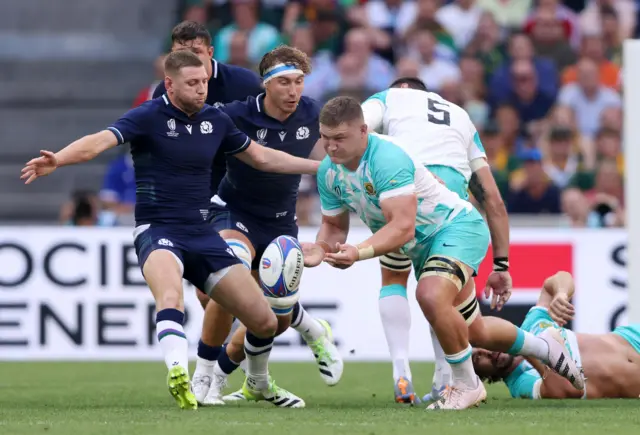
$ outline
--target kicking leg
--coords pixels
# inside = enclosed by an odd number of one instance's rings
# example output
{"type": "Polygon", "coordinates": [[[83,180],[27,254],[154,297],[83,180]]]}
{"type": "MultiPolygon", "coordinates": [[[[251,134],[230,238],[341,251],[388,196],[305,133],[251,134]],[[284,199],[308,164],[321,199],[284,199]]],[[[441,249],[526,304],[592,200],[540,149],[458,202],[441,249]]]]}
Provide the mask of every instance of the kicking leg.
{"type": "Polygon", "coordinates": [[[184,318],[184,308],[182,284],[183,268],[182,262],[173,251],[158,249],[150,253],[144,262],[142,270],[146,281],[152,292],[156,302],[156,330],[159,343],[163,353],[166,365],[169,371],[167,381],[170,392],[182,409],[196,409],[198,404],[190,388],[188,361],[188,342],[183,328],[184,318]]]}
{"type": "Polygon", "coordinates": [[[379,312],[388,347],[393,369],[395,401],[399,403],[420,403],[414,391],[412,383],[412,376],[409,363],[409,347],[411,322],[410,309],[407,297],[407,283],[411,267],[411,260],[402,254],[386,254],[380,258],[381,267],[382,285],[379,298],[379,312]]]}

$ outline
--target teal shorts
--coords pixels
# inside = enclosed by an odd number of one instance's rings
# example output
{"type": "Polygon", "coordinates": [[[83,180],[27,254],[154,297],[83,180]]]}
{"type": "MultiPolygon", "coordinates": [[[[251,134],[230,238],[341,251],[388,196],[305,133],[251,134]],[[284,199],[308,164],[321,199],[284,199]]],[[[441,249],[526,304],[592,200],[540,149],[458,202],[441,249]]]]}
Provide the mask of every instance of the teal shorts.
{"type": "Polygon", "coordinates": [[[470,212],[463,211],[452,220],[439,229],[435,234],[425,240],[420,246],[413,249],[409,255],[412,261],[417,279],[429,257],[436,256],[444,256],[452,258],[472,268],[476,273],[487,252],[490,240],[490,235],[488,227],[484,219],[476,209],[472,208],[470,212]]]}
{"type": "Polygon", "coordinates": [[[440,165],[427,165],[426,168],[443,181],[448,189],[458,194],[462,199],[467,200],[469,199],[468,188],[468,182],[461,173],[451,167],[440,165]]]}
{"type": "Polygon", "coordinates": [[[636,352],[640,353],[640,323],[635,325],[623,326],[616,327],[613,333],[618,335],[625,339],[636,351],[636,352]]]}

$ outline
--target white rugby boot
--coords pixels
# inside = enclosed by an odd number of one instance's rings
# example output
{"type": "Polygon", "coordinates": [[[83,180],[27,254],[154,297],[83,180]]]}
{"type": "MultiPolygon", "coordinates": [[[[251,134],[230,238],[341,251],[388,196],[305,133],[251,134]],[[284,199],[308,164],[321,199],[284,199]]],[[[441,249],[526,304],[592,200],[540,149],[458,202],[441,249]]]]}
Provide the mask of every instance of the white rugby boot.
{"type": "Polygon", "coordinates": [[[469,389],[462,385],[447,387],[440,395],[440,399],[427,407],[427,410],[461,410],[479,406],[481,403],[486,401],[487,395],[486,390],[482,382],[477,377],[477,387],[473,389],[469,389]]]}
{"type": "Polygon", "coordinates": [[[584,380],[581,372],[572,358],[570,352],[566,346],[564,340],[559,331],[555,328],[547,328],[537,336],[542,339],[548,344],[549,350],[549,357],[548,366],[556,373],[570,381],[576,389],[580,390],[584,389],[584,380]]]}
{"type": "Polygon", "coordinates": [[[223,399],[223,392],[227,385],[227,381],[228,377],[220,375],[213,374],[212,380],[209,387],[208,392],[205,397],[203,401],[203,405],[208,406],[213,406],[224,405],[225,403],[223,399]]]}
{"type": "Polygon", "coordinates": [[[192,380],[191,385],[193,393],[195,396],[198,404],[204,404],[205,397],[207,396],[210,386],[212,382],[212,378],[213,374],[204,373],[195,373],[192,380]]]}
{"type": "Polygon", "coordinates": [[[325,320],[315,319],[325,328],[325,334],[317,339],[312,341],[307,341],[308,346],[310,347],[315,357],[322,380],[329,386],[334,386],[340,381],[344,368],[344,364],[339,352],[334,343],[331,327],[325,320]]]}

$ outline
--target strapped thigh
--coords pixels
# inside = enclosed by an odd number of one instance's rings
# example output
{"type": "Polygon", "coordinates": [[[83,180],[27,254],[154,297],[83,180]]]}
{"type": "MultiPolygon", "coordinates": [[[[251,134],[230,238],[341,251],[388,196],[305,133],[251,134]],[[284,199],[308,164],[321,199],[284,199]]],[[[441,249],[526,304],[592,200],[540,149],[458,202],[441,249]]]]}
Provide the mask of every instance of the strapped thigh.
{"type": "Polygon", "coordinates": [[[435,255],[428,258],[420,273],[418,280],[422,279],[429,276],[438,276],[449,280],[456,286],[459,292],[464,287],[469,277],[468,276],[465,265],[459,261],[451,257],[440,255],[435,255]]]}
{"type": "Polygon", "coordinates": [[[454,308],[462,315],[467,325],[470,326],[479,314],[480,312],[480,308],[479,303],[476,297],[475,290],[474,286],[474,290],[466,300],[454,308]]]}
{"type": "Polygon", "coordinates": [[[397,272],[407,271],[411,270],[412,263],[410,259],[406,255],[399,253],[389,253],[380,257],[380,264],[382,268],[397,272]]]}

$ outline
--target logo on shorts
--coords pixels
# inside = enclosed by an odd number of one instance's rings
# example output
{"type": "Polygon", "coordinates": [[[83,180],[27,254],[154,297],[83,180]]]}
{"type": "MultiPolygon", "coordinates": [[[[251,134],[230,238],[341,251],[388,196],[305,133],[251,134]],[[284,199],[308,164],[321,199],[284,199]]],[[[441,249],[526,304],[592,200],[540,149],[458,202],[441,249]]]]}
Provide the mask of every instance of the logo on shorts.
{"type": "Polygon", "coordinates": [[[341,189],[339,186],[335,186],[334,188],[334,192],[335,192],[337,196],[341,197],[342,194],[341,189]]]}
{"type": "Polygon", "coordinates": [[[271,261],[267,258],[263,258],[262,261],[262,265],[264,269],[267,269],[271,267],[271,261]]]}
{"type": "Polygon", "coordinates": [[[236,227],[243,231],[247,233],[249,232],[245,225],[240,222],[237,222],[236,225],[236,227]]]}
{"type": "Polygon", "coordinates": [[[261,145],[265,145],[267,143],[265,139],[266,139],[267,134],[268,130],[265,128],[261,129],[259,129],[256,134],[257,136],[257,143],[261,145]]]}
{"type": "Polygon", "coordinates": [[[175,131],[176,129],[176,123],[175,119],[172,118],[167,121],[167,125],[170,131],[167,132],[167,136],[172,137],[178,137],[179,135],[179,133],[175,131]]]}
{"type": "Polygon", "coordinates": [[[376,194],[376,191],[373,186],[372,183],[368,182],[365,182],[364,184],[364,188],[367,194],[372,196],[376,194]]]}
{"type": "Polygon", "coordinates": [[[158,242],[157,242],[159,245],[164,246],[172,247],[174,246],[172,242],[169,240],[165,238],[161,238],[163,239],[158,240],[158,242]]]}
{"type": "Polygon", "coordinates": [[[226,106],[223,104],[225,103],[219,102],[215,102],[213,105],[213,107],[217,108],[226,106]]]}
{"type": "Polygon", "coordinates": [[[208,121],[202,121],[200,125],[200,130],[202,134],[208,134],[212,133],[213,129],[213,128],[212,124],[208,121]]]}
{"type": "Polygon", "coordinates": [[[308,127],[304,126],[301,127],[300,126],[296,133],[296,139],[301,140],[306,139],[308,138],[310,133],[308,127]]]}
{"type": "Polygon", "coordinates": [[[226,252],[233,257],[237,257],[236,256],[232,249],[227,247],[226,252]]]}

